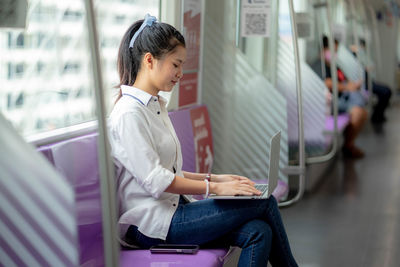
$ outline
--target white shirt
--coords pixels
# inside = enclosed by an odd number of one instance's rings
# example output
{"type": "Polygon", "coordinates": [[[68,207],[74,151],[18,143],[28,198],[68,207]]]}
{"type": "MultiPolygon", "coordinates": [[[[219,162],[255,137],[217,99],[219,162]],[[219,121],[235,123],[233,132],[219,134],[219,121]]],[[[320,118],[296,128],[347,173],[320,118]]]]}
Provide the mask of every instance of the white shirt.
{"type": "Polygon", "coordinates": [[[123,95],[115,105],[109,119],[109,137],[113,156],[116,167],[119,203],[119,221],[121,239],[123,238],[129,226],[133,225],[137,226],[139,231],[148,237],[157,238],[165,240],[168,233],[169,227],[174,213],[178,207],[179,195],[163,192],[171,183],[176,175],[183,177],[181,147],[165,106],[166,102],[161,96],[155,97],[137,88],[122,85],[121,89],[123,95]]]}

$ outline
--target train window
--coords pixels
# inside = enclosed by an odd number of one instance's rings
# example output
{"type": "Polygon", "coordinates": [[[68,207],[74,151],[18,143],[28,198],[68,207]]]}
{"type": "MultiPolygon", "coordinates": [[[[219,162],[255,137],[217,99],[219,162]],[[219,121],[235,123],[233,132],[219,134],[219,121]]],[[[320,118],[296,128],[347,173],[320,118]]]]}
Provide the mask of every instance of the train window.
{"type": "Polygon", "coordinates": [[[263,35],[266,31],[269,32],[268,37],[256,36],[249,36],[243,37],[242,27],[238,23],[237,28],[240,32],[240,36],[237,41],[238,47],[248,60],[249,63],[260,73],[264,74],[269,80],[273,80],[274,73],[273,72],[275,62],[274,55],[275,44],[277,39],[277,11],[278,5],[276,1],[271,1],[270,6],[270,12],[264,16],[261,16],[262,14],[255,13],[246,15],[246,21],[242,21],[242,17],[243,7],[239,8],[240,12],[238,13],[240,24],[246,24],[245,29],[249,28],[255,34],[263,35]],[[251,24],[247,21],[253,22],[251,24]],[[247,19],[249,17],[253,19],[247,19]],[[262,21],[258,20],[262,18],[262,21]]]}
{"type": "Polygon", "coordinates": [[[133,1],[121,0],[117,1],[111,0],[95,0],[98,14],[97,15],[98,28],[100,40],[100,45],[102,60],[102,68],[104,83],[104,87],[107,93],[106,98],[110,100],[107,104],[110,111],[119,90],[114,87],[119,84],[119,77],[117,71],[117,55],[120,41],[124,33],[133,22],[139,19],[143,19],[144,15],[148,13],[160,18],[160,0],[139,0],[133,1]],[[130,12],[126,12],[126,10],[130,10],[130,12]],[[115,12],[110,12],[111,9],[115,12]]]}
{"type": "MultiPolygon", "coordinates": [[[[30,0],[28,7],[26,29],[0,28],[0,82],[2,86],[0,93],[0,111],[11,121],[14,126],[22,135],[27,136],[33,135],[58,128],[62,128],[96,119],[94,92],[89,48],[85,5],[83,0],[58,1],[54,0],[30,0]]],[[[118,84],[118,75],[116,69],[116,59],[120,40],[126,30],[133,21],[140,19],[147,13],[159,15],[160,0],[115,1],[107,0],[95,0],[98,27],[101,47],[103,76],[106,90],[110,93],[107,97],[111,106],[114,86],[118,84]]]]}

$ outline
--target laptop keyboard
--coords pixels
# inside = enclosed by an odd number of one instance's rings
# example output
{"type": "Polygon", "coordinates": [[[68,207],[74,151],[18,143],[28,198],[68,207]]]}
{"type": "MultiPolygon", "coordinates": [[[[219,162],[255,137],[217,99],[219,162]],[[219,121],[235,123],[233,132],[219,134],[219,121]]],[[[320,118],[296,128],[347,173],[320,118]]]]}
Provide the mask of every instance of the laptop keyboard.
{"type": "Polygon", "coordinates": [[[262,192],[262,193],[261,195],[265,193],[266,190],[267,192],[268,188],[268,184],[256,184],[255,187],[256,189],[262,192]]]}

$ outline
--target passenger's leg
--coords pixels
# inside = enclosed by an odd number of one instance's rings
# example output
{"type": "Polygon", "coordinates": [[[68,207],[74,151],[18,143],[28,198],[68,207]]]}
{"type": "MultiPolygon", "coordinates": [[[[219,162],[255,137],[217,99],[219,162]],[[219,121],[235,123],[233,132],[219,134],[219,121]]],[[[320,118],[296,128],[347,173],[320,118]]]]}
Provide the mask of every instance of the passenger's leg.
{"type": "Polygon", "coordinates": [[[373,94],[377,95],[378,101],[374,108],[373,113],[371,117],[371,121],[374,122],[379,123],[384,122],[385,118],[384,116],[384,112],[387,107],[388,106],[391,95],[392,94],[390,88],[382,84],[377,83],[373,81],[373,86],[372,88],[373,94]]]}
{"type": "MultiPolygon", "coordinates": [[[[173,218],[167,238],[167,243],[183,243],[206,244],[214,240],[221,239],[235,239],[235,234],[240,228],[254,220],[262,220],[268,224],[272,232],[272,244],[270,256],[271,263],[277,266],[297,266],[297,265],[292,255],[287,237],[280,215],[277,203],[273,196],[266,200],[204,200],[179,206],[173,218]]],[[[250,236],[257,239],[245,241],[243,239],[232,241],[231,245],[238,245],[245,249],[249,247],[254,246],[254,242],[260,242],[257,247],[264,247],[269,242],[264,239],[268,238],[268,234],[263,234],[263,241],[259,234],[259,230],[254,229],[250,236]]],[[[269,248],[264,248],[264,256],[268,257],[269,248]]],[[[247,257],[246,252],[242,257],[247,257]]]]}
{"type": "Polygon", "coordinates": [[[227,242],[229,245],[236,246],[240,247],[242,249],[238,263],[238,267],[268,266],[267,265],[270,254],[271,244],[273,237],[272,231],[270,226],[265,221],[256,219],[250,221],[246,223],[229,233],[224,237],[222,237],[223,243],[227,242]]]}
{"type": "Polygon", "coordinates": [[[343,150],[346,155],[351,156],[357,158],[365,156],[361,149],[357,148],[355,145],[355,140],[358,135],[362,129],[367,119],[368,115],[366,109],[362,107],[358,106],[353,106],[349,112],[350,117],[350,121],[344,133],[345,137],[343,150]]]}

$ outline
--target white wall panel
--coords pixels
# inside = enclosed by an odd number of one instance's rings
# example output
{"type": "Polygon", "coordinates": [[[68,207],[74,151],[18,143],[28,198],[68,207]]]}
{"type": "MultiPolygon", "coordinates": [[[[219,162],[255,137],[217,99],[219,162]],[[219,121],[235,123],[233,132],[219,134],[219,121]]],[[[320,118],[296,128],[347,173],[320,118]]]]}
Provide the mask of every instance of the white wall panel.
{"type": "MultiPolygon", "coordinates": [[[[209,108],[213,133],[215,157],[213,172],[218,173],[235,173],[247,176],[251,178],[263,178],[267,177],[268,164],[269,138],[278,130],[282,130],[280,168],[284,168],[288,163],[287,127],[286,110],[286,100],[263,75],[253,69],[243,54],[236,48],[230,30],[235,23],[234,17],[220,9],[233,9],[235,2],[226,0],[223,5],[218,1],[206,1],[204,37],[203,85],[202,100],[209,108]]],[[[280,179],[287,180],[287,177],[280,171],[280,179]]]]}

